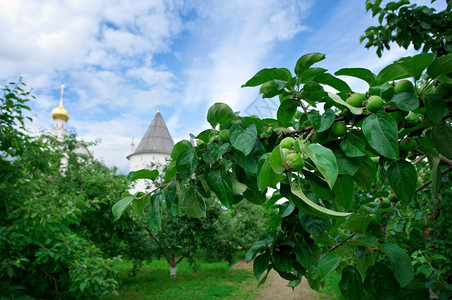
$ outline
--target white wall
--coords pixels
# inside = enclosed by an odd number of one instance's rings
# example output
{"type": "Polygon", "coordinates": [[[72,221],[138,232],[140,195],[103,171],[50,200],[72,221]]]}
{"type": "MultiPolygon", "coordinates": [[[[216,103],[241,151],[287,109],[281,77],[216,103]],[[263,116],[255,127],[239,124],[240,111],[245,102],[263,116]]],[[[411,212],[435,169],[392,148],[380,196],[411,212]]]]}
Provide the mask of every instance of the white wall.
{"type": "MultiPolygon", "coordinates": [[[[129,171],[134,171],[147,168],[150,168],[150,164],[153,163],[162,166],[166,165],[166,160],[169,158],[170,154],[154,153],[142,153],[138,154],[134,154],[128,157],[129,161],[129,171]]],[[[149,191],[154,187],[149,180],[136,180],[134,185],[129,190],[130,193],[133,194],[138,191],[149,191]]]]}

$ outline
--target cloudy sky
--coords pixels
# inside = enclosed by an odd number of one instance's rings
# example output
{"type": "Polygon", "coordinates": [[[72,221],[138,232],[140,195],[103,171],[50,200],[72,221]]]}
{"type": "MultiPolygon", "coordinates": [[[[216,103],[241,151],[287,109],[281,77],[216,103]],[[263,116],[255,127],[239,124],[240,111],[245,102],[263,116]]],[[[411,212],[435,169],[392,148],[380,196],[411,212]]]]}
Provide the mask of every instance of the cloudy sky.
{"type": "MultiPolygon", "coordinates": [[[[80,138],[88,141],[101,140],[101,144],[91,149],[95,155],[109,166],[116,166],[125,174],[128,170],[127,155],[131,153],[131,142],[138,144],[159,107],[175,142],[207,128],[206,113],[209,106],[215,102],[226,102],[236,111],[249,111],[258,96],[258,89],[239,87],[262,68],[286,67],[292,70],[297,58],[308,52],[324,52],[327,58],[320,65],[333,73],[343,67],[366,67],[377,73],[383,66],[403,56],[414,54],[413,50],[406,51],[395,47],[378,59],[373,49],[367,51],[358,39],[367,27],[377,23],[370,15],[365,13],[365,0],[258,0],[254,1],[234,0],[0,0],[0,86],[21,77],[37,98],[31,104],[34,121],[29,127],[35,131],[52,129],[53,123],[50,112],[59,102],[61,85],[65,84],[64,105],[71,115],[68,125],[70,130],[75,130],[80,138]]],[[[365,86],[356,81],[348,81],[357,91],[365,86]]],[[[416,1],[427,4],[431,1],[416,1]]]]}

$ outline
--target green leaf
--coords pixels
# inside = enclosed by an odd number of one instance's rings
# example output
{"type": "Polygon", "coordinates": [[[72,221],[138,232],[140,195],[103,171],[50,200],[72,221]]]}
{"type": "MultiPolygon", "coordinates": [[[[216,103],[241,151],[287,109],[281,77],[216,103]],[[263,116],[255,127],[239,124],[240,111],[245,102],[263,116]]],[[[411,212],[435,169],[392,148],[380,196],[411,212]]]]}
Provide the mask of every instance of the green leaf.
{"type": "Polygon", "coordinates": [[[247,263],[248,263],[253,260],[256,255],[258,252],[258,251],[267,246],[272,242],[270,240],[269,242],[266,238],[265,240],[260,240],[253,244],[253,245],[247,252],[245,256],[245,259],[247,263]]]}
{"type": "Polygon", "coordinates": [[[388,168],[386,172],[386,176],[389,182],[391,187],[399,200],[405,203],[409,202],[414,194],[416,188],[417,178],[417,173],[415,167],[410,163],[406,161],[393,161],[388,168]]]}
{"type": "Polygon", "coordinates": [[[151,206],[150,208],[151,210],[149,214],[149,225],[153,228],[158,230],[161,226],[161,214],[160,205],[162,201],[163,195],[163,191],[159,191],[151,195],[151,206]]]}
{"type": "Polygon", "coordinates": [[[415,78],[416,82],[420,78],[425,69],[432,63],[436,56],[432,53],[422,53],[411,57],[406,57],[402,58],[398,61],[397,62],[411,77],[415,78]]]}
{"type": "Polygon", "coordinates": [[[122,199],[116,203],[112,206],[112,212],[115,218],[114,220],[117,221],[121,216],[125,210],[131,203],[135,198],[133,196],[129,196],[127,197],[122,199]]]}
{"type": "Polygon", "coordinates": [[[235,116],[234,112],[232,110],[227,104],[223,103],[214,103],[209,109],[207,115],[207,120],[211,125],[213,128],[218,124],[219,124],[221,120],[232,118],[236,117],[235,116]]]}
{"type": "Polygon", "coordinates": [[[425,147],[420,146],[420,150],[427,156],[430,167],[430,177],[432,181],[433,191],[437,192],[440,186],[441,173],[440,173],[438,168],[440,162],[440,158],[439,154],[435,148],[425,147]]]}
{"type": "Polygon", "coordinates": [[[165,202],[169,212],[174,216],[178,215],[180,214],[179,205],[179,200],[177,190],[177,182],[173,182],[165,188],[164,195],[165,202]]]}
{"type": "Polygon", "coordinates": [[[278,174],[282,174],[285,170],[284,163],[285,159],[286,158],[281,156],[284,154],[281,150],[280,146],[278,144],[272,151],[270,155],[269,160],[270,165],[274,172],[278,174]]]}
{"type": "Polygon", "coordinates": [[[262,205],[266,200],[266,193],[265,195],[266,190],[265,190],[262,192],[260,192],[252,188],[248,187],[248,188],[243,194],[244,197],[250,202],[257,205],[262,205]]]}
{"type": "Polygon", "coordinates": [[[452,53],[441,57],[437,57],[433,63],[429,66],[427,70],[427,74],[431,77],[435,79],[439,78],[440,76],[448,74],[452,72],[452,53]]]}
{"type": "Polygon", "coordinates": [[[388,113],[381,111],[376,112],[378,113],[367,116],[362,125],[362,129],[365,136],[371,147],[379,153],[384,156],[391,159],[398,159],[399,155],[398,148],[398,138],[397,123],[388,113]]]}
{"type": "Polygon", "coordinates": [[[142,170],[133,171],[129,173],[127,179],[127,183],[140,179],[148,179],[153,181],[157,178],[159,174],[158,170],[154,170],[140,169],[142,170]]]}
{"type": "Polygon", "coordinates": [[[258,165],[257,157],[254,155],[250,155],[246,156],[241,152],[234,152],[234,157],[238,165],[244,169],[252,173],[257,173],[258,165]]]}
{"type": "Polygon", "coordinates": [[[179,174],[179,178],[182,180],[188,179],[195,171],[197,166],[197,159],[195,153],[195,148],[190,148],[180,155],[176,163],[176,167],[179,174]]]}
{"type": "Polygon", "coordinates": [[[321,279],[325,280],[329,274],[330,274],[338,267],[342,257],[341,256],[334,253],[329,253],[319,261],[318,266],[319,271],[321,279]]]}
{"type": "Polygon", "coordinates": [[[338,168],[336,160],[334,153],[330,149],[323,146],[319,144],[311,144],[307,147],[303,147],[303,151],[314,163],[317,167],[320,172],[323,176],[331,189],[333,187],[337,178],[338,174],[338,168]]]}
{"type": "Polygon", "coordinates": [[[302,203],[294,201],[295,205],[300,209],[307,213],[315,215],[321,217],[329,218],[330,217],[344,217],[352,214],[350,213],[346,213],[334,211],[321,206],[315,203],[308,198],[303,192],[300,186],[295,181],[291,183],[291,192],[297,197],[293,200],[301,199],[302,203]],[[308,210],[305,209],[307,205],[308,210]]]}
{"type": "Polygon", "coordinates": [[[321,116],[317,114],[311,114],[313,113],[308,114],[308,118],[314,128],[317,132],[321,132],[325,131],[331,127],[331,126],[334,122],[336,117],[334,111],[331,109],[327,109],[321,116]]]}
{"type": "Polygon", "coordinates": [[[294,250],[297,260],[305,269],[309,269],[318,259],[320,252],[320,251],[319,247],[314,244],[302,243],[304,244],[296,244],[294,250]]]}
{"type": "Polygon", "coordinates": [[[312,81],[314,77],[315,77],[326,72],[327,70],[323,68],[315,67],[314,68],[310,68],[306,70],[302,73],[300,82],[304,84],[305,83],[312,81]]]}
{"type": "Polygon", "coordinates": [[[269,262],[270,258],[268,253],[264,253],[256,257],[256,258],[253,263],[253,269],[254,277],[257,279],[259,279],[264,272],[266,271],[269,264],[269,262]]]}
{"type": "Polygon", "coordinates": [[[360,157],[365,155],[365,141],[364,141],[353,133],[349,132],[350,133],[347,133],[345,138],[340,142],[340,147],[341,149],[347,156],[352,157],[360,157]]]}
{"type": "Polygon", "coordinates": [[[334,75],[342,75],[349,76],[361,79],[365,81],[370,85],[368,86],[373,86],[375,82],[376,77],[377,76],[370,71],[370,70],[363,68],[343,68],[334,73],[334,75]]]}
{"type": "Polygon", "coordinates": [[[362,286],[362,279],[360,274],[358,270],[353,266],[350,265],[345,267],[342,271],[342,277],[338,285],[341,292],[345,299],[356,300],[360,300],[363,293],[362,286]]]}
{"type": "Polygon", "coordinates": [[[408,92],[403,92],[394,95],[391,100],[396,106],[402,110],[407,111],[411,111],[417,109],[419,106],[419,101],[416,95],[413,94],[408,92]]]}
{"type": "Polygon", "coordinates": [[[315,53],[310,53],[306,54],[299,58],[297,62],[294,70],[296,75],[301,75],[302,73],[310,68],[310,66],[324,59],[325,59],[325,54],[314,52],[315,53]]]}
{"type": "Polygon", "coordinates": [[[328,92],[328,97],[337,103],[348,108],[352,114],[357,115],[361,115],[363,112],[364,108],[356,107],[353,106],[349,104],[345,101],[340,98],[339,96],[334,93],[330,92],[328,92]]]}
{"type": "Polygon", "coordinates": [[[299,211],[298,216],[300,223],[303,227],[308,233],[313,234],[313,236],[320,239],[324,232],[328,229],[329,223],[329,219],[319,217],[307,214],[300,210],[299,211]]]}
{"type": "Polygon", "coordinates": [[[230,178],[223,167],[222,169],[215,169],[211,170],[207,175],[207,182],[209,186],[214,192],[217,196],[220,201],[225,207],[230,208],[232,207],[233,199],[233,192],[232,183],[230,178]]]}
{"type": "Polygon", "coordinates": [[[196,218],[205,217],[206,215],[206,204],[202,196],[199,192],[195,186],[188,185],[181,187],[179,194],[180,204],[180,208],[185,211],[188,215],[196,218]]]}
{"type": "Polygon", "coordinates": [[[393,269],[394,274],[396,279],[399,283],[401,287],[404,287],[410,283],[414,276],[414,271],[409,257],[403,249],[396,245],[391,243],[386,242],[381,245],[382,248],[388,257],[393,269]]]}
{"type": "Polygon", "coordinates": [[[260,89],[260,93],[262,94],[262,98],[272,98],[276,96],[277,95],[281,94],[287,82],[286,81],[276,80],[272,80],[263,84],[260,89]]]}
{"type": "Polygon", "coordinates": [[[432,128],[431,137],[433,144],[440,154],[442,154],[448,158],[448,159],[452,159],[452,127],[444,121],[437,125],[432,128]]]}
{"type": "Polygon", "coordinates": [[[333,188],[333,191],[335,195],[334,199],[334,203],[338,205],[346,210],[350,208],[353,202],[354,181],[353,180],[350,176],[344,175],[340,177],[339,177],[335,184],[333,188]]]}
{"type": "Polygon", "coordinates": [[[241,87],[253,87],[264,84],[265,83],[272,80],[278,80],[287,81],[289,78],[287,72],[282,69],[276,68],[273,68],[269,69],[263,69],[258,72],[249,80],[241,87]]]}
{"type": "Polygon", "coordinates": [[[315,77],[314,80],[315,81],[319,83],[328,85],[341,92],[351,92],[351,89],[346,82],[328,73],[324,73],[315,77]]]}
{"type": "Polygon", "coordinates": [[[143,211],[145,207],[149,202],[150,201],[150,197],[149,196],[145,196],[147,197],[137,198],[132,201],[132,206],[133,212],[139,216],[144,217],[143,211]]]}
{"type": "Polygon", "coordinates": [[[294,99],[288,99],[281,103],[281,104],[278,109],[277,114],[277,119],[282,126],[286,127],[289,125],[293,118],[296,112],[299,105],[298,101],[294,99]]]}
{"type": "Polygon", "coordinates": [[[253,123],[244,130],[239,124],[235,123],[235,124],[231,126],[229,136],[232,146],[236,149],[240,151],[246,156],[250,154],[254,147],[257,136],[257,131],[256,127],[253,123]]]}
{"type": "Polygon", "coordinates": [[[279,217],[284,218],[288,216],[294,211],[295,207],[294,203],[290,202],[291,201],[287,201],[283,203],[279,206],[279,217]]]}
{"type": "Polygon", "coordinates": [[[369,156],[364,156],[362,162],[361,161],[361,166],[358,170],[353,176],[354,181],[363,188],[367,189],[371,188],[373,182],[376,176],[377,169],[376,165],[369,156]]]}
{"type": "Polygon", "coordinates": [[[387,66],[381,70],[377,76],[376,81],[378,85],[381,85],[387,82],[391,81],[410,77],[410,74],[400,65],[396,63],[394,63],[387,66]]]}
{"type": "Polygon", "coordinates": [[[340,149],[334,148],[333,147],[333,152],[336,158],[336,159],[338,166],[338,173],[340,174],[344,174],[353,176],[359,169],[361,167],[361,163],[363,159],[363,157],[349,157],[344,154],[340,149]]]}
{"type": "Polygon", "coordinates": [[[187,140],[183,140],[175,144],[171,152],[171,155],[170,155],[173,160],[177,160],[182,153],[183,153],[194,146],[187,140]]]}
{"type": "Polygon", "coordinates": [[[445,103],[442,97],[439,96],[434,94],[430,94],[425,96],[424,103],[426,111],[426,113],[429,119],[434,122],[439,123],[443,119],[445,110],[445,103]]]}
{"type": "Polygon", "coordinates": [[[398,283],[394,277],[393,271],[382,263],[376,262],[375,264],[370,266],[367,270],[364,282],[364,288],[373,299],[379,299],[396,300],[400,287],[398,283]]]}
{"type": "Polygon", "coordinates": [[[267,187],[271,187],[276,188],[276,184],[286,177],[285,176],[280,174],[276,173],[271,166],[270,161],[270,156],[268,153],[268,157],[265,160],[258,172],[258,180],[259,188],[264,191],[267,187]]]}

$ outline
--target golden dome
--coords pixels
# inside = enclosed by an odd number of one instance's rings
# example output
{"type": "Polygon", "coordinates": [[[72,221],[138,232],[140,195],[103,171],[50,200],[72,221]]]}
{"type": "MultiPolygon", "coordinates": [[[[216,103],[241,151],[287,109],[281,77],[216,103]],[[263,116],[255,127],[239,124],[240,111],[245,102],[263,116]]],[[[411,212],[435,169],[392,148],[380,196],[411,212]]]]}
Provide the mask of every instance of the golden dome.
{"type": "Polygon", "coordinates": [[[62,85],[61,88],[61,95],[59,107],[55,108],[51,111],[51,115],[53,119],[59,119],[63,120],[68,121],[69,117],[70,117],[69,113],[63,106],[63,99],[64,85],[62,85]]]}
{"type": "Polygon", "coordinates": [[[53,119],[61,119],[67,121],[69,121],[68,120],[70,116],[68,111],[63,107],[62,103],[61,101],[59,107],[55,108],[51,111],[51,115],[53,119]]]}

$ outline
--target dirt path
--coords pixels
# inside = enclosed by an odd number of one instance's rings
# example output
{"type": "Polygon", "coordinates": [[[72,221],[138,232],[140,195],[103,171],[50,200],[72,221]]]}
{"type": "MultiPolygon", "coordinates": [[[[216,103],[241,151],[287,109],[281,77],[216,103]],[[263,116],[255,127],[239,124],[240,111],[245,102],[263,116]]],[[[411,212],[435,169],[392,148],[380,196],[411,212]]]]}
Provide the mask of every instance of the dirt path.
{"type": "MultiPolygon", "coordinates": [[[[256,295],[256,299],[270,300],[271,299],[281,299],[290,300],[295,299],[300,300],[307,299],[318,299],[319,297],[318,293],[310,288],[307,281],[303,279],[300,285],[295,288],[295,290],[287,286],[288,281],[281,278],[273,269],[269,274],[265,284],[258,288],[257,287],[257,281],[253,283],[252,288],[255,288],[256,295]]],[[[243,260],[232,267],[238,269],[247,269],[252,270],[252,263],[247,263],[243,260]]]]}

